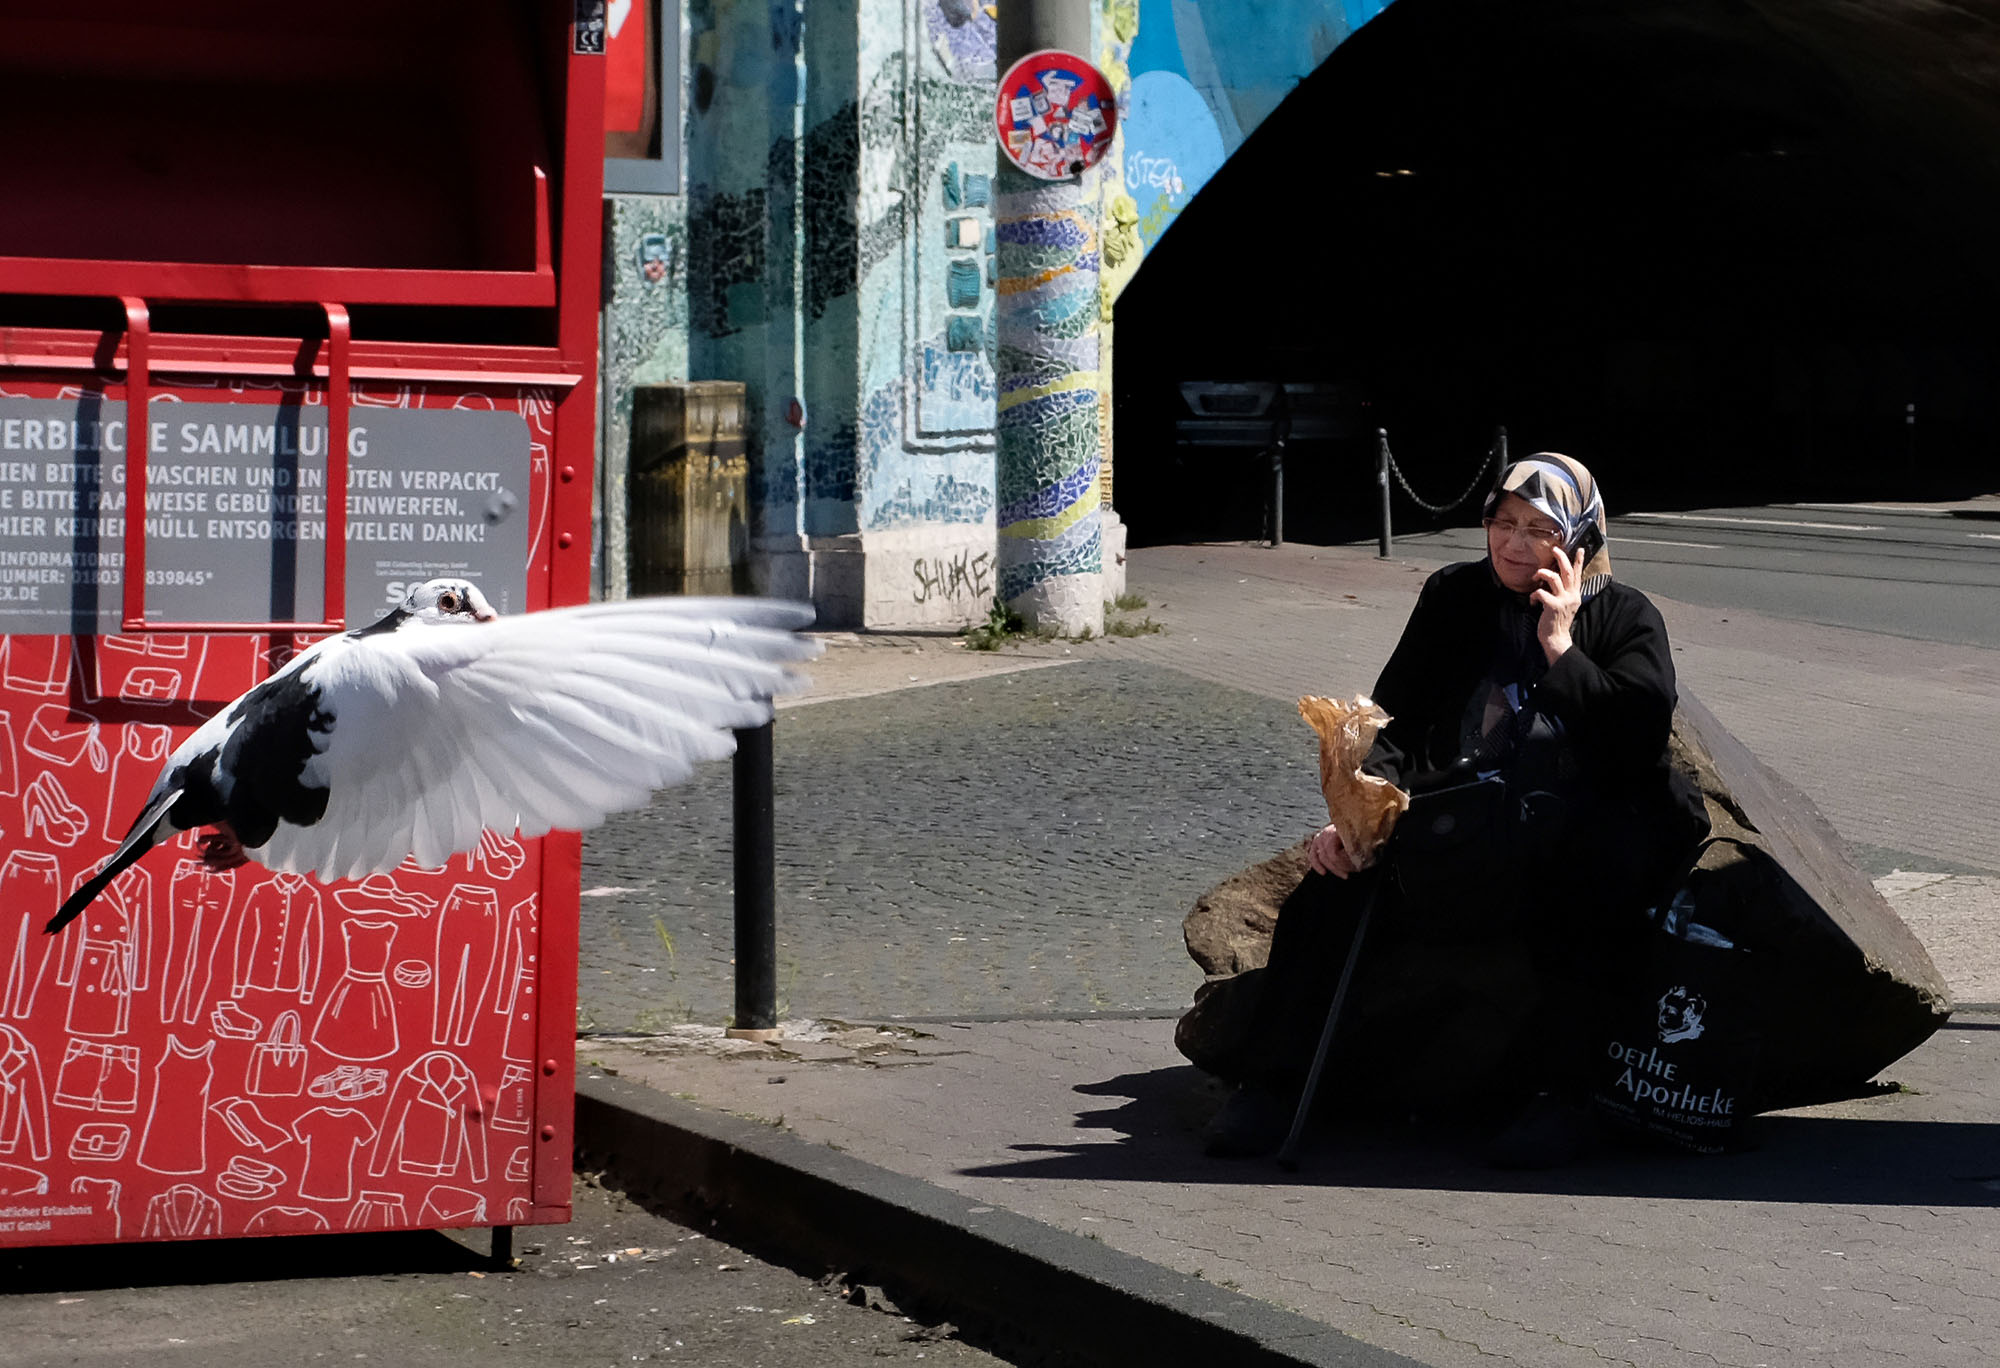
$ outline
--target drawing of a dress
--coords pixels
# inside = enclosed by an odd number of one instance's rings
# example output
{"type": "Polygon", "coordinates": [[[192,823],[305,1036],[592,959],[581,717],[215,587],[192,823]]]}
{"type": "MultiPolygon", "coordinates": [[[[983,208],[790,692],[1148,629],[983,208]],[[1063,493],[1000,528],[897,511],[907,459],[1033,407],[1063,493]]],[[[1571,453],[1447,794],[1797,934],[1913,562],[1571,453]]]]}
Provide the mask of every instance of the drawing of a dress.
{"type": "Polygon", "coordinates": [[[342,933],[346,951],[346,970],[329,995],[312,1031],[312,1041],[328,1054],[344,1060],[363,1061],[385,1058],[397,1052],[399,1041],[386,971],[396,928],[392,921],[359,920],[343,923],[342,933]]]}

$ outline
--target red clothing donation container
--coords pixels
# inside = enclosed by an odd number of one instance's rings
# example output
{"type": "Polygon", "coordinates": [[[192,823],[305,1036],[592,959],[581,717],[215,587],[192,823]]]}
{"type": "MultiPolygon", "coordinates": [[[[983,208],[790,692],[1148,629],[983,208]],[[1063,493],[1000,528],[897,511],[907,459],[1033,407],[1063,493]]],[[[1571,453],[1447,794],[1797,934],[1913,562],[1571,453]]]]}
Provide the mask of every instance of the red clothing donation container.
{"type": "Polygon", "coordinates": [[[129,0],[86,7],[5,5],[0,24],[0,598],[0,1246],[561,1221],[569,1216],[578,838],[490,838],[472,855],[334,886],[259,868],[206,872],[189,835],[149,854],[60,936],[41,932],[60,900],[111,853],[171,748],[211,713],[322,634],[374,620],[412,583],[445,574],[472,578],[503,613],[587,597],[602,128],[602,57],[577,0],[463,6],[417,0],[352,0],[339,8],[198,0],[166,6],[129,0]]]}

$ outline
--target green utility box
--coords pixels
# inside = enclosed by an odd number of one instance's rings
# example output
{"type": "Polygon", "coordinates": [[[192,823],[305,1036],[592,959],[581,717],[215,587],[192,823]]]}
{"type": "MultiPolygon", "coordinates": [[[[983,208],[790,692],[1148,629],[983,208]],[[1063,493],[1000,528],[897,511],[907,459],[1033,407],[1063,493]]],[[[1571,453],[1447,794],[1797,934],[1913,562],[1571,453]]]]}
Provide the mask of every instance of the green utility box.
{"type": "Polygon", "coordinates": [[[727,380],[635,387],[628,490],[631,594],[721,595],[747,592],[749,525],[744,384],[727,380]]]}

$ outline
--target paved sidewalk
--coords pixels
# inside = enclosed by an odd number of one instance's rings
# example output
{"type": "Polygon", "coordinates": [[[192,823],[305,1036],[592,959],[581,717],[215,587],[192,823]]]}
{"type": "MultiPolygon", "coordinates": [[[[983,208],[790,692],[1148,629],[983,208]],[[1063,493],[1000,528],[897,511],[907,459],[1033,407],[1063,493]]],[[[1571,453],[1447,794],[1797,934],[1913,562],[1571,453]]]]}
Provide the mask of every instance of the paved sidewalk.
{"type": "Polygon", "coordinates": [[[1388,1123],[1328,1128],[1300,1174],[1201,1159],[1196,1137],[1220,1093],[1172,1050],[1172,1022],[1196,981],[1177,928],[1195,892],[1319,823],[1311,737],[1291,709],[1299,693],[1365,691],[1395,638],[1429,564],[1377,561],[1367,550],[1222,546],[1134,551],[1128,572],[1165,634],[973,654],[946,637],[862,638],[837,643],[780,723],[781,902],[792,965],[786,1038],[765,1047],[720,1038],[727,991],[727,832],[707,816],[728,788],[667,802],[589,849],[585,999],[612,1028],[668,969],[687,1024],[579,1042],[582,1063],[797,1135],[991,1206],[1289,1308],[1363,1342],[1430,1364],[1600,1365],[1985,1364],[2000,1320],[2000,1006],[2000,909],[2000,656],[1665,603],[1684,682],[1763,758],[1810,793],[1933,954],[1962,1006],[1952,1025],[1886,1073],[1906,1090],[1767,1118],[1760,1152],[1713,1160],[1618,1154],[1555,1176],[1498,1176],[1477,1163],[1479,1136],[1388,1123]],[[627,931],[638,908],[680,940],[677,953],[647,966],[627,931]],[[692,834],[704,875],[656,855],[692,834]]]}

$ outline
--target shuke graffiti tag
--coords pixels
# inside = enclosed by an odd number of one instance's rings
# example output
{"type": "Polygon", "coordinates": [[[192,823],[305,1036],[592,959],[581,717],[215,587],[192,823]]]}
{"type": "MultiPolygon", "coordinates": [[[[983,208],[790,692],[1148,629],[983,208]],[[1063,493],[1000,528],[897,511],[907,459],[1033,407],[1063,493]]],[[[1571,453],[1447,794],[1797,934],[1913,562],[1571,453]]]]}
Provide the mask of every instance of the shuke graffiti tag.
{"type": "Polygon", "coordinates": [[[973,553],[962,551],[951,557],[918,557],[913,566],[913,599],[918,605],[929,602],[934,598],[983,601],[992,595],[992,552],[973,553]]]}

